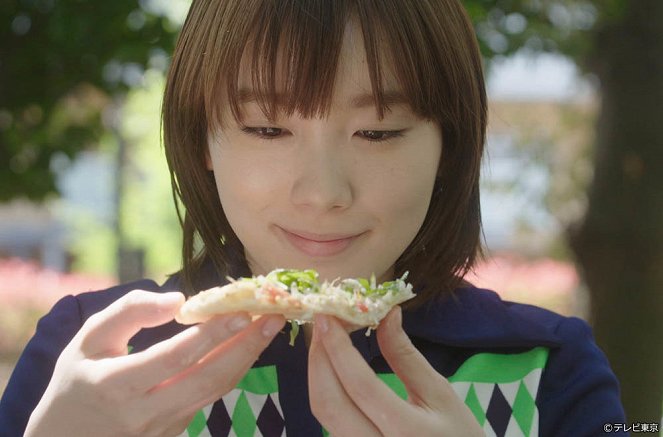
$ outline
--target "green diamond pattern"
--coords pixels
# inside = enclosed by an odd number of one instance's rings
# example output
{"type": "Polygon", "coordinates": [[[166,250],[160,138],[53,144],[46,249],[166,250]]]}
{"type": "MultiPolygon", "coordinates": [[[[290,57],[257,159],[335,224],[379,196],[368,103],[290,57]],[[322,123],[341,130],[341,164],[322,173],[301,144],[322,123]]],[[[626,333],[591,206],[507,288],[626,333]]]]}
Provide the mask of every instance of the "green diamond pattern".
{"type": "MultiPolygon", "coordinates": [[[[463,363],[455,374],[448,378],[454,389],[472,412],[479,424],[488,432],[493,430],[486,415],[493,391],[497,385],[511,407],[511,423],[507,429],[507,436],[522,435],[527,436],[534,435],[538,432],[535,422],[538,415],[535,399],[541,374],[548,357],[548,348],[538,347],[519,354],[478,353],[463,363]]],[[[401,380],[394,373],[384,373],[376,375],[401,398],[407,399],[407,392],[401,380]]],[[[323,436],[327,435],[323,429],[323,436]]]]}
{"type": "MultiPolygon", "coordinates": [[[[509,427],[506,435],[521,434],[527,436],[537,433],[534,422],[538,414],[535,399],[542,370],[547,360],[548,352],[546,348],[539,347],[520,354],[506,354],[480,353],[470,358],[448,379],[460,396],[466,392],[464,401],[482,427],[493,431],[486,417],[487,402],[493,386],[498,385],[507,396],[512,409],[512,418],[519,429],[509,427]],[[519,383],[514,399],[513,395],[515,389],[514,383],[519,383]],[[486,405],[482,405],[480,395],[483,400],[486,405]]],[[[252,437],[257,429],[257,420],[245,392],[263,395],[278,392],[278,384],[274,365],[264,368],[252,369],[238,385],[236,389],[239,393],[232,414],[232,429],[238,437],[252,437]]],[[[401,380],[394,374],[385,373],[376,375],[401,398],[407,399],[407,392],[401,380]]],[[[185,432],[190,437],[198,437],[206,428],[206,417],[203,411],[199,411],[185,432]]],[[[328,436],[327,432],[323,429],[323,435],[328,436]]]]}
{"type": "Polygon", "coordinates": [[[232,427],[238,437],[253,437],[254,434],[257,427],[256,421],[257,419],[254,415],[247,399],[244,391],[242,391],[235,406],[232,416],[232,427]]]}
{"type": "Polygon", "coordinates": [[[530,434],[533,419],[536,407],[535,402],[524,383],[521,381],[517,394],[512,407],[513,411],[513,416],[523,432],[526,436],[530,434]]]}
{"type": "MultiPolygon", "coordinates": [[[[278,402],[278,379],[275,365],[250,369],[238,384],[235,389],[226,394],[222,399],[225,407],[231,416],[232,435],[239,437],[252,436],[258,432],[257,419],[255,409],[259,409],[269,395],[276,395],[271,399],[276,403],[276,407],[280,415],[283,415],[278,402]]],[[[177,437],[199,437],[203,435],[210,435],[207,426],[207,420],[215,403],[212,403],[197,412],[185,431],[177,437]]]]}
{"type": "Polygon", "coordinates": [[[470,384],[464,399],[465,403],[472,412],[481,426],[488,432],[493,430],[486,416],[486,412],[489,407],[489,402],[494,387],[498,386],[512,408],[512,423],[507,430],[507,436],[518,435],[528,436],[537,434],[538,430],[535,424],[538,414],[535,399],[542,371],[545,366],[548,356],[548,348],[538,347],[519,354],[479,353],[469,358],[458,370],[455,374],[448,378],[459,394],[463,392],[464,384],[470,384]]]}
{"type": "Polygon", "coordinates": [[[486,418],[485,413],[480,403],[475,390],[474,384],[471,384],[464,402],[467,406],[472,412],[479,423],[483,428],[484,422],[485,424],[486,418]]]}
{"type": "Polygon", "coordinates": [[[196,414],[193,419],[190,423],[187,428],[187,432],[190,437],[198,437],[206,428],[206,419],[204,414],[202,410],[199,410],[196,414]]]}

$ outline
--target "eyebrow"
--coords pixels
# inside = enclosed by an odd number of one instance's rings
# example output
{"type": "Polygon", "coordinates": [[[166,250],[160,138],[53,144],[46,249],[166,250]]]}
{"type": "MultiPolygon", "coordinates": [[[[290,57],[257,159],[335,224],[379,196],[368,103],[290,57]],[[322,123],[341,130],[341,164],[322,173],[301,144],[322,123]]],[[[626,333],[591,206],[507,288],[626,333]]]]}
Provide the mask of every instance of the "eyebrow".
{"type": "MultiPolygon", "coordinates": [[[[375,96],[371,93],[362,93],[353,96],[350,98],[349,103],[350,107],[359,109],[368,107],[375,106],[375,96]]],[[[386,90],[383,94],[383,101],[386,106],[409,104],[409,100],[402,92],[386,90]]],[[[238,100],[239,104],[253,103],[258,101],[257,95],[254,90],[247,88],[240,88],[238,92],[238,100]]],[[[278,93],[275,95],[277,106],[282,106],[285,99],[283,94],[278,93]]]]}

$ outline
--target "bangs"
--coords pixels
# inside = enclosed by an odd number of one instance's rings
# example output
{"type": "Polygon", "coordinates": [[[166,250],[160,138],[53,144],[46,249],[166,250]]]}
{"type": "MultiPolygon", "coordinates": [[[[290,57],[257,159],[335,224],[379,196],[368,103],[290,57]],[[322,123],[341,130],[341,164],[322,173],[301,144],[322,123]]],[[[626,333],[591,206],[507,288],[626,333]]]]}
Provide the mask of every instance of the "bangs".
{"type": "Polygon", "coordinates": [[[208,126],[223,126],[228,111],[238,121],[242,119],[241,105],[248,100],[255,101],[266,116],[273,120],[279,114],[291,115],[295,112],[306,118],[327,116],[331,106],[338,64],[346,28],[350,20],[356,19],[361,29],[374,102],[379,118],[383,117],[390,103],[385,99],[384,78],[385,67],[393,72],[403,94],[414,112],[425,118],[440,118],[440,101],[448,101],[448,96],[440,96],[440,75],[446,76],[435,67],[440,63],[434,58],[437,51],[429,44],[434,40],[426,29],[426,22],[410,8],[404,7],[402,0],[381,1],[323,0],[299,1],[272,1],[255,0],[248,2],[218,2],[216,13],[222,16],[222,22],[209,35],[204,52],[203,69],[205,76],[204,91],[205,109],[208,126]]]}

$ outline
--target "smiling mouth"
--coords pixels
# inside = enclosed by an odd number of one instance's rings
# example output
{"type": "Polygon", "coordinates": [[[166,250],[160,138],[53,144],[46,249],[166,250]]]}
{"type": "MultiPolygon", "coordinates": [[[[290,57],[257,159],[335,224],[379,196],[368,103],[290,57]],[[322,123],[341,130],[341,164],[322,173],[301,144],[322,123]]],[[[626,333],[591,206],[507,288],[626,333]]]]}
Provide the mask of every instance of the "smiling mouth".
{"type": "Polygon", "coordinates": [[[309,256],[317,257],[332,256],[339,254],[346,250],[355,240],[364,234],[364,232],[357,234],[350,235],[346,234],[326,234],[322,235],[296,231],[289,231],[279,227],[278,228],[291,245],[300,251],[309,256]]]}

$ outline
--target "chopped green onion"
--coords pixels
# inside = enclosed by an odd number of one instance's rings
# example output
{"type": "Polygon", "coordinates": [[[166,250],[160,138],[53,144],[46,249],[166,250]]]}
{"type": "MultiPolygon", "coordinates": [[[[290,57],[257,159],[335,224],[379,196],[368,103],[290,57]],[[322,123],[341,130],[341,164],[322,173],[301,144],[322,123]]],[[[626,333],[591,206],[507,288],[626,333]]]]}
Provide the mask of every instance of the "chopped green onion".
{"type": "Polygon", "coordinates": [[[295,340],[299,332],[299,324],[296,320],[291,320],[290,323],[291,324],[290,337],[289,345],[294,347],[295,341],[295,340]]]}
{"type": "Polygon", "coordinates": [[[290,290],[291,287],[294,283],[299,291],[306,291],[313,292],[318,291],[319,286],[318,279],[318,273],[314,270],[279,269],[272,272],[267,277],[273,276],[274,279],[283,284],[290,290]]]}

